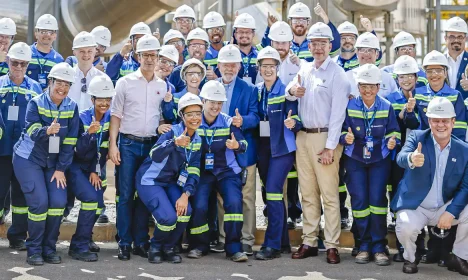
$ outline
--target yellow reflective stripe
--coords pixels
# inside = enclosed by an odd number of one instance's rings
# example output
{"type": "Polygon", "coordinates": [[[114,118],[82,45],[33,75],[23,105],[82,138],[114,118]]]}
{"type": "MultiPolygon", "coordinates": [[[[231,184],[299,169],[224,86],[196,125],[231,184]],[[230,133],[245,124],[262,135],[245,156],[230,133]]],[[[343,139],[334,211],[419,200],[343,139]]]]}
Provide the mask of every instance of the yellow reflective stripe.
{"type": "Polygon", "coordinates": [[[386,187],[388,192],[391,192],[393,189],[392,185],[387,185],[387,187],[386,187]]]}
{"type": "Polygon", "coordinates": [[[292,171],[288,173],[287,177],[288,179],[293,178],[298,178],[298,174],[297,171],[292,171]]]}
{"type": "Polygon", "coordinates": [[[28,219],[34,221],[38,222],[41,221],[45,221],[47,217],[47,212],[45,213],[39,214],[35,214],[28,211],[28,219]]]}
{"type": "Polygon", "coordinates": [[[193,234],[201,234],[205,232],[209,231],[208,223],[203,225],[199,227],[193,228],[190,229],[190,233],[193,234]]]}
{"type": "Polygon", "coordinates": [[[2,139],[3,135],[3,130],[4,129],[0,128],[0,139],[2,139]]]}
{"type": "Polygon", "coordinates": [[[283,199],[283,194],[281,193],[282,194],[274,193],[266,193],[266,199],[268,200],[275,201],[279,201],[283,199]]]}
{"type": "Polygon", "coordinates": [[[370,208],[370,212],[373,214],[382,215],[386,215],[388,211],[388,208],[386,207],[378,207],[370,205],[369,208],[370,208]]]}
{"type": "MultiPolygon", "coordinates": [[[[250,64],[256,64],[257,62],[257,58],[253,58],[253,56],[250,60],[250,64]]],[[[243,63],[248,63],[249,61],[249,57],[245,56],[243,59],[243,63]]]]}
{"type": "Polygon", "coordinates": [[[27,214],[28,212],[28,207],[22,207],[12,206],[12,213],[15,214],[27,214]]]}
{"type": "Polygon", "coordinates": [[[97,208],[96,211],[96,215],[101,215],[103,210],[103,208],[97,208]]]}
{"type": "Polygon", "coordinates": [[[118,203],[119,201],[119,196],[116,196],[115,198],[115,202],[118,203]]]}
{"type": "Polygon", "coordinates": [[[133,72],[135,71],[132,69],[128,70],[124,70],[120,69],[120,74],[121,76],[125,76],[133,72]]]}
{"type": "Polygon", "coordinates": [[[344,131],[340,134],[343,135],[344,135],[348,133],[348,131],[344,131]]]}
{"type": "Polygon", "coordinates": [[[103,179],[105,180],[102,180],[101,185],[103,187],[107,187],[107,179],[103,179]]]}
{"type": "Polygon", "coordinates": [[[216,58],[212,58],[214,59],[208,59],[210,60],[205,59],[204,62],[204,63],[209,66],[216,65],[217,65],[218,61],[218,59],[216,58]]]}
{"type": "Polygon", "coordinates": [[[230,222],[228,221],[237,222],[242,222],[243,220],[243,214],[224,214],[224,222],[230,222]]]}
{"type": "Polygon", "coordinates": [[[160,224],[156,224],[157,228],[162,231],[166,231],[166,232],[174,230],[176,228],[176,224],[169,226],[165,226],[160,224]]]}
{"type": "Polygon", "coordinates": [[[339,192],[346,192],[347,190],[346,185],[341,185],[343,186],[339,186],[339,192]]]}
{"type": "Polygon", "coordinates": [[[65,138],[63,142],[63,144],[72,145],[76,145],[77,141],[77,138],[65,138]]]}
{"type": "MultiPolygon", "coordinates": [[[[359,118],[364,119],[364,118],[363,114],[361,110],[356,110],[348,109],[348,115],[351,117],[355,118],[359,118]]],[[[380,110],[376,112],[375,113],[376,114],[375,118],[387,118],[388,116],[388,110],[380,110]]],[[[374,116],[374,111],[369,111],[368,114],[368,118],[372,118],[374,116]]]]}
{"type": "Polygon", "coordinates": [[[63,216],[64,212],[64,208],[59,209],[57,208],[55,209],[52,208],[48,209],[47,215],[52,216],[63,216]]]}
{"type": "Polygon", "coordinates": [[[60,111],[60,118],[59,116],[59,112],[57,111],[47,109],[38,106],[39,115],[40,114],[50,118],[54,118],[59,117],[60,119],[73,118],[74,113],[74,109],[73,111],[60,111]]]}
{"type": "Polygon", "coordinates": [[[81,208],[80,208],[81,210],[92,211],[97,210],[98,203],[97,202],[91,203],[81,202],[81,208]]]}
{"type": "Polygon", "coordinates": [[[271,98],[268,99],[268,105],[277,104],[279,104],[285,102],[285,97],[284,95],[282,96],[271,98]]]}
{"type": "Polygon", "coordinates": [[[200,176],[200,172],[199,168],[195,167],[189,167],[188,166],[187,171],[189,174],[193,174],[199,176],[200,176]]]}
{"type": "Polygon", "coordinates": [[[306,51],[300,51],[297,56],[300,58],[308,58],[312,57],[312,55],[310,51],[308,50],[304,50],[306,51]]]}
{"type": "Polygon", "coordinates": [[[177,104],[178,103],[180,99],[175,97],[173,97],[174,102],[177,104]]]}
{"type": "Polygon", "coordinates": [[[423,77],[419,76],[421,77],[418,77],[417,81],[420,82],[424,83],[426,86],[428,82],[427,78],[423,77]]]}
{"type": "Polygon", "coordinates": [[[403,110],[405,105],[406,104],[393,103],[391,104],[395,111],[396,110],[403,110]]]}
{"type": "Polygon", "coordinates": [[[201,143],[195,143],[192,145],[189,146],[193,148],[191,149],[194,151],[199,151],[201,148],[201,143]]]}
{"type": "Polygon", "coordinates": [[[56,63],[52,61],[44,59],[32,58],[30,62],[28,63],[33,64],[40,64],[46,66],[52,67],[56,65],[56,63]]]}
{"type": "Polygon", "coordinates": [[[367,209],[361,210],[357,211],[359,210],[355,210],[351,211],[353,212],[353,216],[356,218],[362,218],[366,217],[370,215],[370,211],[368,207],[367,209]]]}
{"type": "Polygon", "coordinates": [[[467,123],[462,121],[455,121],[455,123],[454,128],[467,129],[467,123]]]}
{"type": "Polygon", "coordinates": [[[291,118],[297,120],[297,121],[301,121],[300,117],[297,115],[292,115],[291,118]]]}
{"type": "MultiPolygon", "coordinates": [[[[214,136],[226,136],[230,135],[230,128],[225,128],[221,129],[216,129],[214,136]]],[[[200,128],[196,130],[199,136],[208,136],[211,137],[212,133],[213,135],[213,130],[209,129],[206,130],[206,135],[205,134],[205,130],[200,128]]]]}
{"type": "Polygon", "coordinates": [[[100,146],[102,148],[108,148],[109,146],[109,141],[103,141],[100,146]]]}
{"type": "Polygon", "coordinates": [[[41,129],[42,127],[43,126],[39,123],[34,123],[27,129],[27,133],[30,137],[32,133],[37,129],[41,129]]]}
{"type": "MultiPolygon", "coordinates": [[[[28,89],[16,86],[12,86],[14,87],[8,87],[0,88],[0,94],[6,94],[12,91],[12,90],[16,93],[23,94],[21,95],[25,95],[28,93],[32,95],[32,96],[36,96],[37,94],[36,92],[28,89]]],[[[7,68],[6,68],[7,70],[9,69],[7,68]]]]}
{"type": "Polygon", "coordinates": [[[190,216],[178,216],[177,221],[177,222],[181,222],[188,223],[190,219],[190,216]]]}
{"type": "MultiPolygon", "coordinates": [[[[95,133],[100,133],[102,128],[103,133],[104,132],[109,130],[109,122],[105,122],[103,126],[100,126],[99,130],[95,133]]],[[[88,130],[90,126],[87,125],[83,125],[85,131],[87,131],[88,130]]]]}
{"type": "Polygon", "coordinates": [[[334,51],[331,51],[329,54],[329,56],[333,56],[338,53],[339,49],[338,49],[334,51]]]}
{"type": "Polygon", "coordinates": [[[256,45],[256,49],[259,51],[263,49],[263,45],[262,47],[261,43],[260,43],[256,45]]]}
{"type": "Polygon", "coordinates": [[[401,139],[401,133],[397,132],[392,132],[390,133],[386,135],[385,134],[385,138],[388,138],[394,136],[396,137],[394,138],[401,139]]]}

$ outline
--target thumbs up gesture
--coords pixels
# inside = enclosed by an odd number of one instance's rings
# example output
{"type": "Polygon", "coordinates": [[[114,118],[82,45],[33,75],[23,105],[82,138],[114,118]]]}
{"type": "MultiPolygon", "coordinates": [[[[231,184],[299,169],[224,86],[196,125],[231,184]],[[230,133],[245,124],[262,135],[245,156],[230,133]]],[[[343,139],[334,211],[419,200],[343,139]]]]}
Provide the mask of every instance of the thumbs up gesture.
{"type": "Polygon", "coordinates": [[[267,21],[268,19],[268,27],[271,27],[278,19],[273,15],[271,15],[268,11],[267,21]]]}
{"type": "Polygon", "coordinates": [[[92,118],[92,121],[88,129],[88,133],[91,134],[97,133],[100,129],[100,122],[98,122],[96,121],[94,115],[92,118]]]}
{"type": "Polygon", "coordinates": [[[165,95],[164,100],[165,102],[169,102],[171,101],[173,97],[172,93],[172,89],[170,86],[169,89],[165,95]]]}
{"type": "Polygon", "coordinates": [[[297,83],[291,90],[292,95],[297,96],[295,97],[301,98],[305,95],[306,89],[306,88],[302,86],[302,79],[300,75],[298,73],[297,82],[297,83]]]}
{"type": "Polygon", "coordinates": [[[406,111],[409,112],[413,112],[416,102],[416,100],[413,96],[412,92],[410,90],[409,94],[408,103],[407,101],[406,107],[406,111]]]}
{"type": "Polygon", "coordinates": [[[154,31],[152,35],[157,39],[160,40],[160,33],[159,28],[156,28],[156,29],[155,33],[154,31]]]}
{"type": "Polygon", "coordinates": [[[289,58],[292,63],[298,66],[300,66],[300,60],[294,52],[290,49],[289,52],[289,58]]]}
{"type": "Polygon", "coordinates": [[[355,138],[353,133],[351,127],[348,127],[348,132],[345,137],[345,140],[348,145],[352,145],[354,142],[354,140],[355,138]]]}
{"type": "Polygon", "coordinates": [[[468,77],[467,79],[465,72],[464,74],[463,72],[462,77],[460,81],[460,84],[463,90],[467,91],[468,89],[468,77]]]}
{"type": "Polygon", "coordinates": [[[213,68],[211,65],[207,67],[206,76],[207,79],[210,80],[214,80],[218,78],[218,77],[215,73],[213,68]]]}
{"type": "Polygon", "coordinates": [[[185,128],[184,132],[179,136],[175,139],[175,144],[180,147],[188,147],[190,143],[190,138],[187,134],[187,128],[185,128]]]}
{"type": "Polygon", "coordinates": [[[60,123],[58,123],[57,118],[58,117],[56,117],[49,127],[48,126],[46,133],[48,134],[46,135],[57,134],[60,130],[60,123]]]}
{"type": "Polygon", "coordinates": [[[289,110],[287,117],[284,121],[285,126],[289,129],[291,130],[291,129],[295,127],[296,123],[296,120],[291,118],[292,112],[292,110],[289,110]]]}
{"type": "Polygon", "coordinates": [[[329,23],[329,19],[328,16],[325,11],[318,2],[317,4],[314,8],[314,11],[316,15],[321,17],[325,24],[327,24],[329,23]]]}
{"type": "Polygon", "coordinates": [[[411,155],[411,160],[412,164],[416,167],[422,167],[424,164],[424,155],[422,152],[422,145],[420,141],[417,148],[411,155]]]}
{"type": "Polygon", "coordinates": [[[0,45],[0,62],[4,62],[6,61],[7,51],[8,50],[8,46],[2,45],[0,45]]]}
{"type": "Polygon", "coordinates": [[[388,140],[387,145],[387,147],[389,150],[393,150],[394,149],[396,145],[396,141],[395,136],[393,136],[388,140]]]}
{"type": "Polygon", "coordinates": [[[239,143],[236,139],[234,133],[231,133],[231,139],[228,139],[226,142],[226,146],[228,149],[235,150],[239,149],[239,143]]]}
{"type": "Polygon", "coordinates": [[[367,32],[371,32],[373,29],[373,27],[371,21],[370,22],[369,18],[363,17],[361,14],[360,17],[360,22],[363,27],[364,27],[367,32]]]}
{"type": "Polygon", "coordinates": [[[241,115],[240,115],[238,110],[236,107],[235,113],[235,117],[234,115],[232,124],[237,127],[239,128],[241,127],[243,123],[243,119],[241,115]]]}

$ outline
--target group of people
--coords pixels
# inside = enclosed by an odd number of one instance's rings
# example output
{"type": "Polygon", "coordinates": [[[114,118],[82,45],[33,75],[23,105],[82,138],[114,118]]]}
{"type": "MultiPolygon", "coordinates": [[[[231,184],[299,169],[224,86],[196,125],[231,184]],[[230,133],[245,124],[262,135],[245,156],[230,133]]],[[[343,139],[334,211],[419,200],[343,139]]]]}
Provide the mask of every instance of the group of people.
{"type": "MultiPolygon", "coordinates": [[[[467,23],[457,16],[448,20],[445,31],[447,53],[432,51],[425,56],[421,67],[416,60],[417,42],[411,34],[401,31],[393,40],[396,62],[379,69],[382,48],[369,19],[361,17],[360,22],[365,32],[360,35],[355,24],[346,21],[336,28],[319,4],[313,10],[323,21],[312,24],[310,8],[299,2],[290,7],[287,21],[280,21],[268,14],[268,26],[260,44],[253,45],[256,26],[254,17],[246,13],[236,16],[231,41],[225,41],[225,21],[216,11],[204,16],[202,28],[195,27],[195,12],[188,5],[179,6],[174,15],[175,28],[162,36],[140,21],[131,28],[128,42],[107,63],[101,58],[111,41],[110,30],[102,26],[77,34],[73,41],[73,56],[65,59],[51,47],[58,33],[57,20],[51,15],[40,16],[35,27],[36,42],[31,47],[22,42],[12,44],[16,31],[15,23],[9,18],[0,19],[1,32],[0,123],[0,204],[11,193],[12,224],[8,231],[9,247],[27,251],[27,264],[61,263],[56,247],[61,222],[77,198],[81,203],[77,225],[68,253],[72,258],[83,261],[97,261],[99,248],[91,239],[96,221],[106,222],[103,194],[107,186],[106,161],[115,163],[118,259],[129,260],[132,254],[147,258],[150,263],[181,262],[181,243],[188,243],[188,258],[200,259],[211,251],[222,252],[233,262],[245,262],[251,254],[258,260],[269,260],[291,253],[287,222],[303,217],[303,243],[291,258],[301,259],[318,255],[320,242],[324,247],[328,264],[340,264],[338,248],[341,229],[348,226],[349,212],[344,204],[348,192],[351,198],[355,244],[353,251],[356,263],[390,264],[386,235],[389,228],[396,231],[399,250],[392,260],[403,263],[403,273],[417,273],[419,262],[435,263],[468,276],[468,170],[467,120],[468,100],[468,54],[465,50],[467,23]],[[256,175],[258,167],[268,224],[263,245],[254,255],[256,175]],[[319,237],[322,214],[325,221],[323,242],[319,237]],[[426,225],[431,229],[427,249],[424,241],[426,225]],[[396,218],[387,226],[389,208],[396,218]],[[153,235],[149,236],[149,220],[155,223],[153,235]],[[387,189],[392,200],[389,207],[387,189]]],[[[2,215],[10,205],[0,205],[2,215]]]]}

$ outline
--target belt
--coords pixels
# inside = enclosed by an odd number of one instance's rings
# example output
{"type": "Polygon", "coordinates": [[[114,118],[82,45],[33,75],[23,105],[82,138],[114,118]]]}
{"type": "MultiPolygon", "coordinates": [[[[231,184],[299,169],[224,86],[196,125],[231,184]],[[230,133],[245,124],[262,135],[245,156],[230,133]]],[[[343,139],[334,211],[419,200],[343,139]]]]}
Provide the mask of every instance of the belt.
{"type": "Polygon", "coordinates": [[[147,137],[140,137],[129,134],[124,134],[122,133],[123,136],[131,140],[132,140],[144,143],[145,142],[155,142],[157,140],[157,136],[147,137]]]}
{"type": "Polygon", "coordinates": [[[301,131],[303,131],[307,133],[315,133],[328,132],[328,128],[324,127],[326,128],[301,128],[301,131]]]}

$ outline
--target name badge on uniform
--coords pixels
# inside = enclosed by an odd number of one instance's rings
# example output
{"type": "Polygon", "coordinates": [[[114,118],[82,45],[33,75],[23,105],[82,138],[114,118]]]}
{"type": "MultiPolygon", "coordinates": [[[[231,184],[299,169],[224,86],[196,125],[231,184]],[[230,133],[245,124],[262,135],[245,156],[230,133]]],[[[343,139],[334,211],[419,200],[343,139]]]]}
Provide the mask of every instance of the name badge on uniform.
{"type": "Polygon", "coordinates": [[[12,121],[16,121],[18,120],[19,112],[19,106],[9,106],[8,109],[8,113],[7,120],[12,121]]]}
{"type": "Polygon", "coordinates": [[[214,154],[212,153],[207,153],[205,157],[205,169],[208,170],[212,170],[214,167],[214,154]]]}
{"type": "Polygon", "coordinates": [[[270,137],[270,128],[269,121],[260,121],[260,137],[270,137]]]}
{"type": "Polygon", "coordinates": [[[366,147],[370,153],[371,152],[373,151],[373,137],[371,136],[366,136],[365,141],[366,139],[366,147]]]}
{"type": "Polygon", "coordinates": [[[252,78],[248,76],[244,76],[243,79],[244,81],[250,84],[252,84],[252,78]]]}
{"type": "Polygon", "coordinates": [[[188,172],[186,170],[182,170],[180,174],[177,181],[177,185],[181,186],[179,187],[184,187],[185,184],[187,180],[188,176],[188,172]]]}
{"type": "Polygon", "coordinates": [[[60,137],[54,135],[49,137],[49,153],[53,154],[55,153],[59,153],[60,143],[60,137]]]}
{"type": "Polygon", "coordinates": [[[96,172],[100,177],[101,173],[101,168],[99,163],[97,163],[96,166],[95,171],[96,169],[96,172]]]}
{"type": "Polygon", "coordinates": [[[44,73],[39,73],[38,76],[38,81],[42,87],[46,87],[47,85],[47,75],[44,73]]]}

